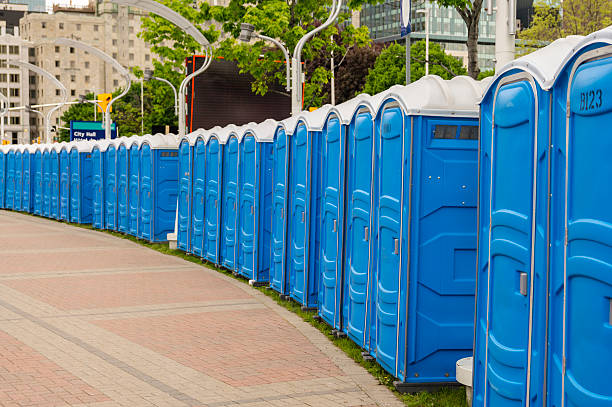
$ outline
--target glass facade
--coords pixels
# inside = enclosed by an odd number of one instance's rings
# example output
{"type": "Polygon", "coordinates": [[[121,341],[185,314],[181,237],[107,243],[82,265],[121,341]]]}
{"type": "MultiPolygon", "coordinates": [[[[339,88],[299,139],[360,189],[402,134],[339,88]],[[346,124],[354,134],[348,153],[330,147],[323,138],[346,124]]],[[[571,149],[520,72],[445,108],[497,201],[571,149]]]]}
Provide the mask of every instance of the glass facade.
{"type": "Polygon", "coordinates": [[[44,0],[8,0],[8,3],[15,4],[24,4],[28,6],[28,11],[31,12],[46,12],[46,1],[44,0]]]}

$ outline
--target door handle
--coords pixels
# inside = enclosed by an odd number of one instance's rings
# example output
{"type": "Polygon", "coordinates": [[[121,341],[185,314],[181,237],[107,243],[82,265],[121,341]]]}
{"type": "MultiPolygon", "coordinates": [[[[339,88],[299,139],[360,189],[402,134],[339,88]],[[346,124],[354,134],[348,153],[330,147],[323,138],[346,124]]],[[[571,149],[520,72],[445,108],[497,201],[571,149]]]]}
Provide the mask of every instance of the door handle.
{"type": "Polygon", "coordinates": [[[364,227],[364,239],[365,241],[369,241],[369,227],[365,226],[367,227],[364,227]]]}
{"type": "Polygon", "coordinates": [[[218,200],[215,200],[214,203],[215,208],[217,208],[218,202],[218,200]]]}
{"type": "Polygon", "coordinates": [[[233,209],[235,212],[236,208],[236,202],[234,202],[233,205],[233,209]]]}
{"type": "Polygon", "coordinates": [[[252,204],[250,207],[250,214],[252,215],[254,212],[254,207],[252,204]]]}
{"type": "Polygon", "coordinates": [[[336,232],[337,230],[337,221],[335,218],[333,221],[333,232],[336,232]]]}
{"type": "Polygon", "coordinates": [[[520,289],[520,294],[524,296],[527,296],[527,289],[528,277],[527,273],[523,272],[519,273],[520,284],[519,291],[520,289]]]}
{"type": "Polygon", "coordinates": [[[284,208],[281,208],[281,214],[280,216],[282,220],[284,217],[284,208]]]}
{"type": "Polygon", "coordinates": [[[394,238],[394,253],[395,255],[399,254],[399,240],[398,238],[394,238]]]}
{"type": "Polygon", "coordinates": [[[301,216],[301,222],[304,223],[305,221],[305,211],[302,211],[301,216]]]}

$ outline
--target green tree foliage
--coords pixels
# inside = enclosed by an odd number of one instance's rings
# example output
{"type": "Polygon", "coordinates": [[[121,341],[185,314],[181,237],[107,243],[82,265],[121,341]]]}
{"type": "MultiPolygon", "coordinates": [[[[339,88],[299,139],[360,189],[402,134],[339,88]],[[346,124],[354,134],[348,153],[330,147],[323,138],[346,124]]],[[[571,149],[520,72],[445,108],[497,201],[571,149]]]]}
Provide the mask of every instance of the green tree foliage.
{"type": "MultiPolygon", "coordinates": [[[[405,46],[398,44],[392,44],[383,50],[370,71],[367,77],[363,92],[373,95],[387,89],[396,84],[404,85],[406,72],[405,67],[405,46]]],[[[437,75],[445,79],[450,79],[455,76],[461,75],[465,75],[466,71],[459,60],[447,54],[440,48],[439,44],[430,42],[429,58],[430,62],[429,73],[437,75]]],[[[425,75],[425,41],[419,41],[411,44],[411,81],[415,81],[425,75]]]]}
{"type": "Polygon", "coordinates": [[[557,39],[571,35],[586,35],[606,27],[612,24],[612,2],[608,0],[538,0],[534,5],[534,12],[532,21],[529,27],[519,32],[518,38],[522,40],[520,53],[525,54],[539,48],[557,39]]]}

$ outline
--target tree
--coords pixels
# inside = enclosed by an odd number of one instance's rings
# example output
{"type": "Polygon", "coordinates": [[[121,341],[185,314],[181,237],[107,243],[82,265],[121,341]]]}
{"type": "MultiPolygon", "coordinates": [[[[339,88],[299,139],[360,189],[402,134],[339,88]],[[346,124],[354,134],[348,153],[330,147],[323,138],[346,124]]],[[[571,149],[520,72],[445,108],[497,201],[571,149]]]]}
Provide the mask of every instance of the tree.
{"type": "MultiPolygon", "coordinates": [[[[392,44],[382,51],[368,75],[366,81],[363,92],[373,95],[387,89],[396,84],[405,84],[405,46],[398,44],[392,44]]],[[[430,74],[434,74],[446,79],[450,79],[455,76],[461,75],[465,75],[466,71],[459,60],[447,54],[440,48],[439,44],[430,42],[430,52],[429,57],[430,63],[429,70],[430,74]]],[[[411,81],[415,81],[425,75],[425,41],[419,41],[411,44],[411,81]]]]}

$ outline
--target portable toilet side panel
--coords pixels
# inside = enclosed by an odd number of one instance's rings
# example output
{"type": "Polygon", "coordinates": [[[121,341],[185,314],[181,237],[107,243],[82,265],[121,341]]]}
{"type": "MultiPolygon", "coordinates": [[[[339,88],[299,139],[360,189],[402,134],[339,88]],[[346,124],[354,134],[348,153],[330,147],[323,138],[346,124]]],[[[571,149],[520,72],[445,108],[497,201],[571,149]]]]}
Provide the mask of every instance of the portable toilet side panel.
{"type": "Polygon", "coordinates": [[[193,179],[193,189],[191,229],[191,251],[196,255],[204,258],[204,254],[205,210],[206,186],[206,144],[204,140],[198,137],[194,146],[193,179]]]}
{"type": "Polygon", "coordinates": [[[474,406],[492,405],[507,406],[522,405],[526,402],[528,386],[531,401],[542,400],[544,346],[546,297],[546,259],[548,174],[548,96],[538,89],[532,78],[525,74],[510,74],[501,79],[492,91],[486,95],[481,105],[480,188],[478,273],[476,294],[477,298],[474,359],[474,406]],[[537,188],[533,184],[539,179],[537,188]]]}
{"type": "Polygon", "coordinates": [[[286,295],[289,289],[287,282],[286,271],[286,258],[287,248],[285,244],[287,240],[287,188],[289,172],[289,153],[290,147],[289,140],[285,128],[279,127],[274,137],[273,148],[273,160],[274,164],[273,171],[272,214],[272,241],[271,246],[272,260],[270,274],[270,283],[272,288],[281,294],[286,295]]]}
{"type": "Polygon", "coordinates": [[[42,157],[42,151],[40,147],[35,151],[31,164],[33,174],[32,197],[33,200],[32,205],[33,209],[33,213],[37,215],[42,216],[43,212],[43,180],[42,157]]]}
{"type": "Polygon", "coordinates": [[[272,204],[273,178],[272,174],[274,165],[273,156],[273,144],[269,142],[261,142],[259,149],[261,157],[258,161],[258,169],[257,171],[259,178],[257,183],[259,187],[257,191],[258,199],[256,202],[256,213],[258,221],[258,225],[256,235],[256,243],[257,247],[256,256],[257,262],[255,268],[255,273],[253,279],[256,282],[269,282],[270,278],[271,260],[272,213],[273,209],[272,204]]]}
{"type": "Polygon", "coordinates": [[[372,227],[372,203],[373,195],[372,186],[374,169],[373,165],[374,155],[374,126],[373,115],[369,109],[363,108],[357,112],[350,126],[347,138],[346,189],[344,263],[344,272],[342,314],[343,327],[351,339],[365,349],[370,350],[370,344],[368,332],[369,310],[368,302],[372,300],[373,294],[369,288],[372,251],[371,243],[372,227]]]}
{"type": "Polygon", "coordinates": [[[117,150],[117,173],[116,177],[117,181],[117,231],[127,234],[129,226],[129,198],[128,191],[129,187],[128,170],[129,160],[128,151],[125,145],[121,143],[117,150]]]}
{"type": "Polygon", "coordinates": [[[15,151],[10,149],[6,156],[6,166],[7,170],[5,195],[6,193],[5,206],[8,209],[14,209],[15,183],[15,151]]]}
{"type": "Polygon", "coordinates": [[[77,148],[73,148],[70,154],[71,164],[71,189],[70,193],[71,203],[70,217],[72,222],[84,224],[90,224],[93,220],[93,198],[95,186],[93,180],[93,162],[92,153],[87,151],[80,152],[77,148]]]}
{"type": "Polygon", "coordinates": [[[152,150],[154,159],[153,174],[153,181],[152,185],[154,198],[153,205],[153,212],[151,236],[149,240],[155,242],[167,241],[167,234],[174,231],[177,204],[178,190],[178,153],[177,149],[157,149],[152,150]]]}
{"type": "Polygon", "coordinates": [[[100,229],[104,229],[105,223],[105,197],[104,199],[105,192],[104,169],[105,164],[104,153],[100,150],[99,146],[94,146],[92,153],[92,227],[100,229]]]}
{"type": "Polygon", "coordinates": [[[70,221],[74,223],[80,223],[81,200],[80,181],[81,172],[78,148],[74,147],[69,151],[70,169],[70,221]]]}
{"type": "Polygon", "coordinates": [[[59,219],[59,191],[60,175],[59,160],[59,156],[58,152],[53,149],[50,153],[50,217],[55,219],[59,219]]]}
{"type": "Polygon", "coordinates": [[[32,210],[32,170],[31,166],[32,160],[32,155],[28,149],[24,149],[24,151],[22,154],[22,200],[21,209],[22,211],[31,212],[32,210]]]}
{"type": "Polygon", "coordinates": [[[320,316],[331,325],[339,328],[340,306],[342,291],[342,267],[341,263],[343,227],[344,183],[345,132],[337,114],[332,114],[328,119],[323,131],[321,153],[322,151],[321,186],[322,195],[321,204],[321,232],[320,242],[321,246],[320,275],[320,283],[318,303],[320,316]]]}
{"type": "Polygon", "coordinates": [[[6,162],[7,152],[0,149],[0,208],[5,208],[6,184],[7,170],[6,166],[6,162]]]}
{"type": "MultiPolygon", "coordinates": [[[[612,193],[609,184],[612,173],[608,153],[612,145],[609,136],[609,128],[612,117],[612,106],[609,95],[612,91],[612,46],[596,42],[593,46],[583,46],[566,67],[555,86],[553,104],[558,109],[554,114],[553,133],[555,147],[553,186],[554,205],[552,211],[552,246],[550,284],[550,294],[548,402],[550,406],[612,406],[612,389],[610,385],[612,330],[612,251],[611,247],[612,219],[608,203],[612,193]]],[[[608,32],[607,43],[612,36],[608,32]]]]}
{"type": "Polygon", "coordinates": [[[204,257],[211,262],[216,264],[218,260],[219,224],[219,211],[220,187],[220,172],[222,148],[217,138],[212,136],[207,143],[206,154],[206,185],[205,208],[205,222],[204,257]]]}
{"type": "Polygon", "coordinates": [[[256,170],[257,166],[257,155],[256,151],[258,147],[255,137],[251,134],[246,134],[241,142],[240,149],[240,175],[239,179],[240,187],[239,200],[240,198],[239,211],[239,237],[238,266],[237,270],[241,275],[254,280],[255,258],[255,233],[256,229],[255,210],[255,201],[258,187],[256,170]]]}
{"type": "Polygon", "coordinates": [[[237,225],[238,191],[239,140],[234,136],[231,136],[223,148],[222,194],[221,215],[220,260],[221,265],[231,270],[241,271],[236,266],[237,239],[236,235],[237,225]]]}
{"type": "Polygon", "coordinates": [[[105,186],[105,229],[112,230],[117,230],[117,150],[115,144],[110,144],[104,154],[103,152],[105,164],[104,168],[105,172],[104,176],[105,186]]]}
{"type": "Polygon", "coordinates": [[[68,221],[70,217],[69,211],[70,207],[70,162],[69,153],[66,148],[65,148],[60,151],[59,155],[60,171],[60,198],[59,202],[60,208],[60,219],[68,221]]]}
{"type": "Polygon", "coordinates": [[[140,148],[139,160],[140,164],[140,169],[139,173],[140,179],[140,199],[139,197],[140,207],[139,221],[138,228],[139,228],[138,237],[148,240],[152,240],[151,229],[153,210],[153,198],[152,193],[153,171],[153,154],[150,145],[147,143],[143,143],[140,148]]]}
{"type": "MultiPolygon", "coordinates": [[[[46,217],[50,217],[51,199],[51,151],[47,150],[43,152],[42,156],[43,168],[43,215],[46,217]]],[[[8,189],[8,182],[7,187],[8,189]]]]}
{"type": "Polygon", "coordinates": [[[128,199],[129,207],[129,220],[128,233],[133,236],[138,236],[139,203],[139,173],[140,169],[139,146],[135,143],[130,147],[129,154],[129,195],[128,199]]]}
{"type": "Polygon", "coordinates": [[[22,151],[18,150],[15,153],[15,183],[14,192],[13,209],[19,211],[21,210],[22,204],[22,189],[23,175],[22,171],[23,163],[22,157],[23,155],[22,151]]]}
{"type": "Polygon", "coordinates": [[[177,247],[186,252],[190,252],[190,237],[192,186],[192,147],[188,139],[183,139],[179,145],[178,156],[178,181],[179,185],[178,206],[178,213],[177,247]]]}

